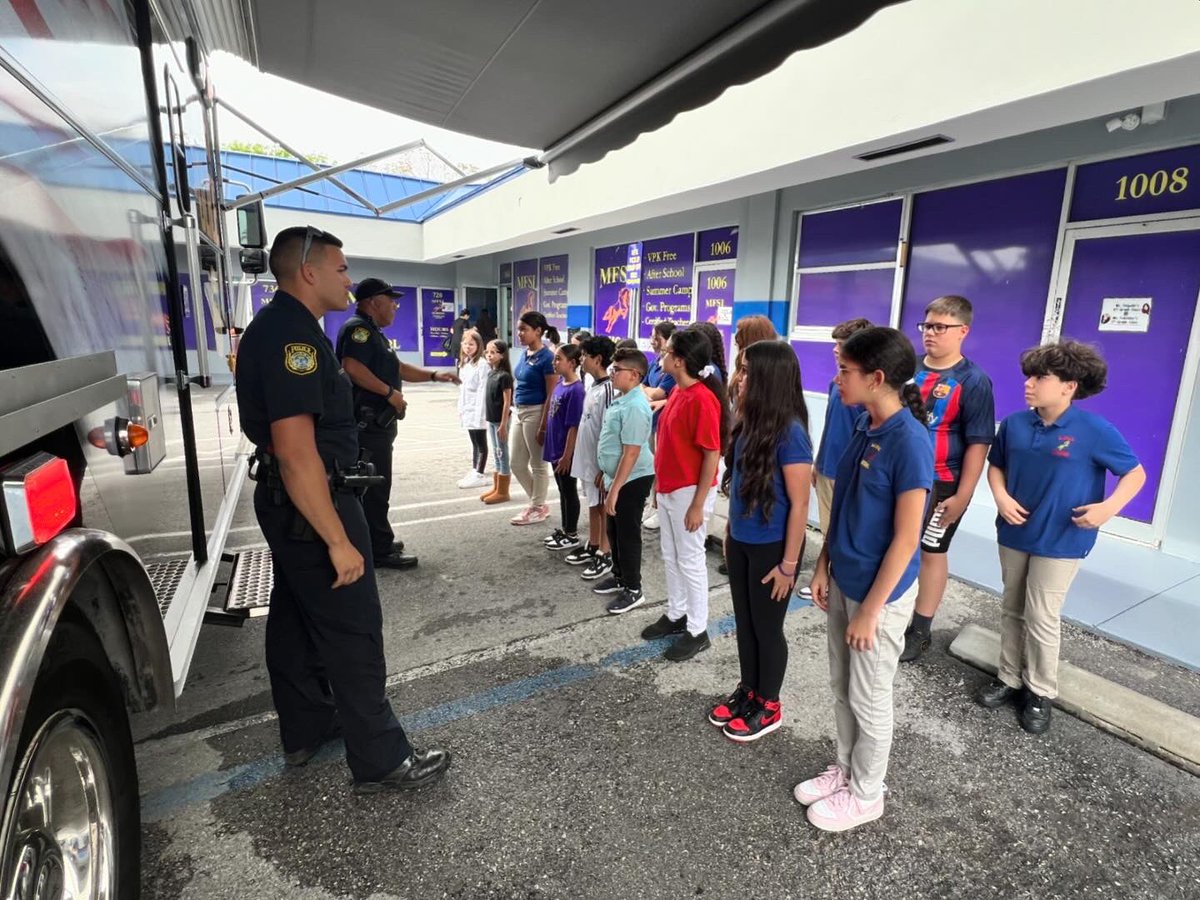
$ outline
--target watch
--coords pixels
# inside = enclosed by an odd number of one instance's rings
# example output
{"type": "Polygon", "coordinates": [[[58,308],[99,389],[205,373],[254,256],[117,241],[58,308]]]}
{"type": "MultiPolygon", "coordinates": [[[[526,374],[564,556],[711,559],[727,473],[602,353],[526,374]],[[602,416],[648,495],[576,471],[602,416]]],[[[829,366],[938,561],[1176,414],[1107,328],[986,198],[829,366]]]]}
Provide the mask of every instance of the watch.
{"type": "Polygon", "coordinates": [[[430,379],[428,379],[432,382],[436,381],[436,377],[437,373],[431,370],[429,373],[430,379]]]}

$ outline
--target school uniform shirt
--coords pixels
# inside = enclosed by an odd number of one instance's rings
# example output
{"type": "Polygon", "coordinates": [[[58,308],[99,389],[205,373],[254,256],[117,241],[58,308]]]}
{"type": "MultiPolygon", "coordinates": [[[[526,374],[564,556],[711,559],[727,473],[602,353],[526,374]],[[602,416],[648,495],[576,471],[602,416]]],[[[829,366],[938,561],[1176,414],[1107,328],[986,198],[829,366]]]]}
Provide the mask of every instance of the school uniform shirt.
{"type": "Polygon", "coordinates": [[[514,371],[515,383],[513,403],[517,406],[541,405],[547,401],[545,378],[554,374],[553,365],[553,352],[544,346],[531,356],[525,352],[520,353],[514,371]]]}
{"type": "Polygon", "coordinates": [[[549,410],[547,415],[545,441],[543,447],[543,460],[556,464],[565,452],[568,432],[573,427],[578,427],[582,417],[585,395],[582,380],[577,380],[569,384],[560,380],[551,397],[549,410]]]}
{"type": "Polygon", "coordinates": [[[995,431],[995,413],[992,383],[984,371],[965,357],[949,369],[933,369],[920,362],[914,378],[925,404],[929,436],[933,446],[936,478],[941,481],[958,481],[966,448],[972,444],[992,444],[995,431]]]}
{"type": "MultiPolygon", "coordinates": [[[[643,383],[650,388],[661,388],[665,394],[665,399],[669,397],[676,385],[674,378],[663,370],[661,357],[657,357],[650,365],[643,383]]],[[[657,429],[661,410],[653,413],[652,426],[657,429]]]]}
{"type": "Polygon", "coordinates": [[[652,414],[649,400],[639,387],[627,393],[617,395],[603,417],[596,453],[598,469],[604,473],[605,488],[611,488],[625,446],[640,446],[640,451],[628,476],[626,483],[654,474],[654,456],[648,445],[652,429],[652,414]]]}
{"type": "Polygon", "coordinates": [[[604,416],[614,400],[615,392],[610,378],[606,377],[586,389],[583,412],[577,432],[576,447],[572,462],[571,475],[591,484],[599,471],[596,453],[604,416]]]}
{"type": "MultiPolygon", "coordinates": [[[[934,480],[933,461],[929,452],[928,429],[903,407],[875,429],[870,428],[870,414],[864,411],[856,421],[854,430],[836,471],[828,547],[832,575],[845,595],[861,603],[870,591],[882,562],[895,536],[894,517],[897,498],[905,492],[919,489],[929,491],[934,480]]],[[[887,601],[893,602],[909,589],[917,578],[920,554],[918,546],[887,601]]]]}
{"type": "Polygon", "coordinates": [[[1067,559],[1085,558],[1096,543],[1097,530],[1078,527],[1072,520],[1075,508],[1104,500],[1106,472],[1121,478],[1140,464],[1125,439],[1111,423],[1097,414],[1071,407],[1048,427],[1033,409],[1014,413],[1002,421],[988,457],[990,463],[1004,471],[1007,492],[1030,514],[1024,525],[1014,526],[997,516],[998,542],[1003,546],[1038,556],[1067,559]]]}
{"type": "Polygon", "coordinates": [[[720,451],[720,401],[703,382],[698,381],[688,388],[676,386],[662,411],[657,430],[657,452],[655,460],[656,489],[658,493],[669,493],[685,487],[698,485],[704,450],[720,451]]]}
{"type": "Polygon", "coordinates": [[[485,401],[485,413],[487,422],[499,424],[503,420],[504,408],[504,392],[513,388],[514,380],[512,375],[500,368],[493,368],[488,377],[485,401]]]}
{"type": "Polygon", "coordinates": [[[473,430],[485,429],[487,424],[485,404],[490,365],[482,359],[462,365],[459,370],[460,384],[458,404],[460,423],[464,429],[473,430]]]}
{"type": "Polygon", "coordinates": [[[793,420],[778,444],[773,480],[773,502],[769,519],[764,515],[762,507],[757,505],[751,512],[741,494],[744,480],[740,468],[745,442],[744,436],[740,436],[735,444],[728,517],[732,537],[740,542],[750,544],[765,544],[785,540],[786,527],[791,505],[782,470],[784,466],[795,464],[811,464],[813,460],[811,442],[805,428],[799,420],[793,420]]]}
{"type": "Polygon", "coordinates": [[[842,402],[840,392],[835,381],[831,381],[828,394],[828,399],[822,435],[815,462],[818,473],[824,477],[832,479],[836,477],[837,466],[854,430],[855,421],[864,410],[860,405],[845,406],[842,402]]]}

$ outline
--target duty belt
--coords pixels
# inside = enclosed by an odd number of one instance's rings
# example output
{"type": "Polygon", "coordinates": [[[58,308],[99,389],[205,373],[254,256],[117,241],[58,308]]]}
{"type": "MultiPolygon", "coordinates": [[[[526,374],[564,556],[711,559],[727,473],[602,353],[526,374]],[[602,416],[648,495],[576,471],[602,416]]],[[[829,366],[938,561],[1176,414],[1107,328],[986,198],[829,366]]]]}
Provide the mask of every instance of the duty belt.
{"type": "MultiPolygon", "coordinates": [[[[271,506],[288,507],[292,510],[292,518],[289,527],[289,537],[295,540],[316,540],[316,535],[311,525],[295,507],[286,491],[281,474],[277,457],[269,451],[259,448],[248,460],[249,469],[248,477],[255,482],[265,481],[271,506]]],[[[335,461],[333,470],[327,470],[326,475],[334,507],[337,508],[338,494],[350,493],[361,497],[371,485],[385,483],[384,475],[375,475],[373,464],[359,460],[354,466],[342,469],[335,461]]]]}

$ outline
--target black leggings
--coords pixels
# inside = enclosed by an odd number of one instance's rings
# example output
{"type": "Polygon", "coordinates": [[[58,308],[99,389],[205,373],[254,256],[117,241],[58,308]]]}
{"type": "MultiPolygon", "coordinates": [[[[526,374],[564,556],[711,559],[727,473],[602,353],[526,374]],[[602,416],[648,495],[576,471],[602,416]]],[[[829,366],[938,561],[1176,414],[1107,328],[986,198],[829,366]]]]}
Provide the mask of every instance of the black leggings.
{"type": "Polygon", "coordinates": [[[646,502],[654,482],[654,475],[648,475],[626,483],[619,492],[616,504],[616,515],[607,517],[607,529],[613,565],[612,574],[624,587],[636,591],[641,589],[642,534],[641,524],[646,502]]]}
{"type": "Polygon", "coordinates": [[[578,493],[577,480],[569,474],[563,475],[555,473],[555,478],[559,491],[560,497],[561,527],[564,532],[573,535],[577,533],[581,507],[578,493]]]}
{"type": "Polygon", "coordinates": [[[487,429],[467,429],[472,445],[473,467],[480,474],[484,473],[488,456],[487,429]]]}
{"type": "Polygon", "coordinates": [[[784,543],[780,541],[767,544],[742,543],[730,537],[727,542],[727,562],[735,619],[742,685],[766,700],[778,700],[788,660],[788,649],[783,627],[784,619],[791,597],[778,601],[771,598],[771,585],[761,581],[783,558],[784,543]]]}

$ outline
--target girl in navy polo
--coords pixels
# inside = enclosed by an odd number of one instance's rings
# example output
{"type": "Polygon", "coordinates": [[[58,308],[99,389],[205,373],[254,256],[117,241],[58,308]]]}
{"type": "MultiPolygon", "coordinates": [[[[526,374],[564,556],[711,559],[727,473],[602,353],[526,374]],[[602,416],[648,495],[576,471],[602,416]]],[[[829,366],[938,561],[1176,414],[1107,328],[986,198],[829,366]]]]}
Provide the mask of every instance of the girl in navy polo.
{"type": "Polygon", "coordinates": [[[708,720],[736,742],[752,742],[781,726],[780,692],[789,654],[782,625],[800,562],[808,510],[813,449],[807,432],[808,418],[797,357],[789,344],[773,339],[751,343],[739,357],[737,419],[731,438],[721,490],[730,497],[724,547],[735,617],[741,680],[731,696],[711,709],[708,720]]]}
{"type": "Polygon", "coordinates": [[[517,337],[523,351],[519,354],[514,373],[515,384],[514,389],[515,422],[512,432],[511,472],[529,497],[529,506],[509,520],[512,524],[521,526],[543,522],[548,517],[549,508],[546,502],[551,469],[543,459],[548,403],[557,379],[553,367],[554,352],[542,344],[544,336],[551,334],[556,341],[558,334],[539,311],[527,311],[520,316],[517,328],[517,337]]]}
{"type": "Polygon", "coordinates": [[[1096,395],[1105,388],[1107,365],[1095,348],[1070,340],[1030,349],[1020,358],[1028,409],[1003,419],[989,454],[988,483],[999,511],[996,521],[1004,590],[998,679],[985,686],[976,697],[984,707],[995,708],[1019,700],[1019,721],[1027,732],[1042,734],[1050,727],[1051,700],[1056,697],[1062,604],[1082,560],[1094,546],[1099,528],[1116,515],[1137,495],[1146,480],[1145,471],[1116,427],[1097,414],[1072,407],[1073,400],[1096,395]],[[1120,479],[1111,495],[1104,498],[1105,478],[1109,471],[1120,479]]]}
{"type": "Polygon", "coordinates": [[[837,383],[843,404],[863,406],[836,471],[830,526],[810,585],[815,604],[827,613],[828,648],[837,735],[837,760],[822,773],[796,786],[793,796],[808,808],[808,820],[824,831],[844,831],[881,817],[884,807],[883,780],[886,773],[893,732],[893,681],[916,598],[920,532],[934,473],[924,409],[918,388],[910,382],[916,370],[916,357],[910,340],[894,328],[870,327],[851,335],[843,344],[838,363],[837,383]]]}

